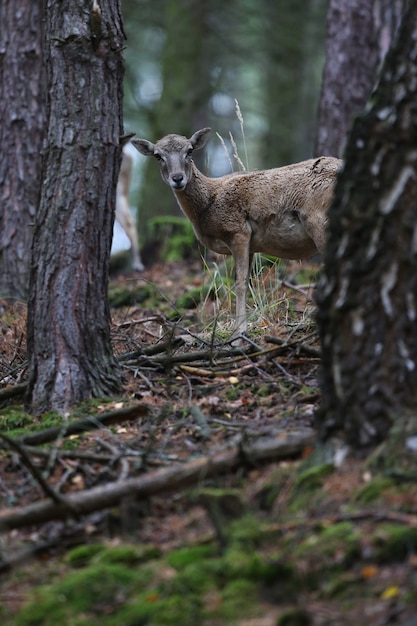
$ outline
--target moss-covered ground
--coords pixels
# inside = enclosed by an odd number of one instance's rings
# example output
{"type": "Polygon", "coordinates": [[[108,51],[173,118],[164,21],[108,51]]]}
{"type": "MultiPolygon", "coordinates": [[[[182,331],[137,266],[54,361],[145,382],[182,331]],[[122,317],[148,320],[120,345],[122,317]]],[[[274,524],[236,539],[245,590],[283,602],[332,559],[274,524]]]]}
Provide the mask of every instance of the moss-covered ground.
{"type": "MultiPolygon", "coordinates": [[[[165,626],[346,626],[415,625],[417,612],[417,470],[413,442],[412,418],[404,431],[399,424],[386,444],[366,457],[333,455],[332,449],[307,447],[293,457],[254,462],[243,454],[239,466],[216,477],[201,476],[190,486],[145,498],[126,497],[116,506],[83,516],[10,530],[0,536],[0,616],[3,626],[165,626]]],[[[113,341],[126,370],[126,394],[120,398],[96,399],[74,408],[69,422],[143,402],[149,408],[146,416],[39,446],[38,454],[28,447],[29,456],[48,482],[64,495],[150,473],[221,453],[254,440],[271,439],[314,429],[314,411],[319,401],[318,378],[319,358],[301,350],[300,345],[318,349],[313,320],[307,314],[313,292],[305,285],[310,275],[303,269],[303,284],[297,283],[297,267],[290,266],[285,280],[298,288],[281,287],[281,303],[265,329],[263,316],[252,328],[251,338],[260,346],[262,355],[254,361],[210,354],[210,341],[196,336],[216,303],[206,290],[199,302],[193,292],[193,309],[183,309],[177,302],[190,291],[206,284],[196,264],[160,264],[140,277],[113,278],[111,286],[119,296],[131,293],[121,308],[113,309],[113,341]],[[270,357],[267,334],[295,345],[270,357]],[[187,361],[186,355],[198,352],[202,358],[187,361]]],[[[47,497],[15,450],[0,452],[0,515],[47,497]]],[[[24,305],[3,303],[2,387],[25,381],[24,305]]],[[[62,424],[62,419],[52,412],[36,422],[24,411],[21,395],[0,404],[0,433],[13,437],[62,424]]]]}

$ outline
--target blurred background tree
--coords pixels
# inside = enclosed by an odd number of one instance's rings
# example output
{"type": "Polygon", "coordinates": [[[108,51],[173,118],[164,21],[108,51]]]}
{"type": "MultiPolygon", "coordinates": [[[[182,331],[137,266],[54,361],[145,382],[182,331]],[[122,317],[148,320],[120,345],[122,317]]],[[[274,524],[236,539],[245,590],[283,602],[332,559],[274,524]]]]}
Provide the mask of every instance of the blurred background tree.
{"type": "MultiPolygon", "coordinates": [[[[229,132],[233,135],[243,162],[252,170],[275,166],[311,157],[313,153],[316,116],[324,57],[325,22],[328,0],[240,0],[202,2],[198,0],[162,0],[152,3],[141,0],[125,0],[123,7],[127,39],[125,93],[125,130],[154,141],[170,132],[189,135],[200,127],[210,125],[214,131],[208,149],[208,162],[199,162],[199,166],[210,175],[217,176],[230,171],[230,162],[215,132],[222,136],[232,155],[229,132]],[[244,141],[235,108],[235,99],[239,104],[244,120],[244,141]]],[[[181,215],[169,189],[161,184],[159,172],[154,163],[145,161],[136,176],[135,203],[139,207],[140,236],[149,243],[151,236],[147,225],[154,216],[181,215]]]]}
{"type": "Polygon", "coordinates": [[[373,89],[376,85],[381,67],[407,4],[407,0],[375,0],[368,2],[361,0],[329,0],[329,5],[326,22],[326,59],[324,68],[318,116],[316,150],[316,155],[323,154],[343,158],[346,141],[354,119],[363,109],[373,89]]]}

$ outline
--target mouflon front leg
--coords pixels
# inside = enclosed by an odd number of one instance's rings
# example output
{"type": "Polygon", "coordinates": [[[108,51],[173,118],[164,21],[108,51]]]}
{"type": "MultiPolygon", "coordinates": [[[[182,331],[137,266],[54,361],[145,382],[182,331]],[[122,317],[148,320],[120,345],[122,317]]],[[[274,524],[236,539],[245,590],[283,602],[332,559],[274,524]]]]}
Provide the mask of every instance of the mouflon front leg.
{"type": "Polygon", "coordinates": [[[234,337],[243,334],[247,333],[246,304],[246,296],[248,288],[250,268],[252,257],[249,250],[250,244],[250,233],[242,233],[234,237],[231,247],[232,254],[234,259],[236,280],[235,284],[236,298],[236,318],[235,329],[233,335],[234,337]]]}

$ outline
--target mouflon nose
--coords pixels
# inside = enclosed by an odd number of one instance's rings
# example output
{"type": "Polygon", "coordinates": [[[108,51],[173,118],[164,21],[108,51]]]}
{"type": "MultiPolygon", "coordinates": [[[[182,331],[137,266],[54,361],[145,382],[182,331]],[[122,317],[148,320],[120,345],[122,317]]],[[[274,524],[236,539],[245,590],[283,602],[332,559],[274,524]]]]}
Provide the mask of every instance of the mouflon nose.
{"type": "Polygon", "coordinates": [[[183,174],[179,173],[175,174],[174,173],[171,177],[172,181],[176,184],[174,185],[180,186],[182,183],[184,178],[183,174]]]}

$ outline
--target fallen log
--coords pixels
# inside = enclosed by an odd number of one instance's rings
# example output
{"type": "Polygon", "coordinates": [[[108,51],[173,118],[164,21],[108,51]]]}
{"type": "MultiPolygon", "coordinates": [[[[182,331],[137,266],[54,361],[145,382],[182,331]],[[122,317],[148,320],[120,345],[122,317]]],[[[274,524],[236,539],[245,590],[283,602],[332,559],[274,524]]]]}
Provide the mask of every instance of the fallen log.
{"type": "Polygon", "coordinates": [[[308,447],[314,444],[314,432],[309,430],[302,432],[295,432],[253,443],[239,446],[221,453],[165,469],[158,470],[138,477],[130,478],[79,492],[67,495],[64,501],[59,503],[49,500],[33,503],[27,506],[0,512],[0,531],[5,531],[30,525],[39,524],[49,521],[85,515],[95,511],[114,506],[127,496],[133,495],[144,498],[152,495],[170,492],[204,481],[205,479],[230,472],[243,465],[251,466],[260,462],[281,460],[299,455],[308,447]]]}
{"type": "MultiPolygon", "coordinates": [[[[14,440],[21,445],[30,445],[35,446],[53,441],[60,437],[65,437],[90,431],[99,428],[142,417],[147,415],[149,408],[144,404],[137,404],[127,407],[84,418],[75,422],[63,423],[62,426],[53,427],[18,437],[14,440]]],[[[0,443],[0,448],[4,449],[9,447],[7,443],[0,443]]]]}

